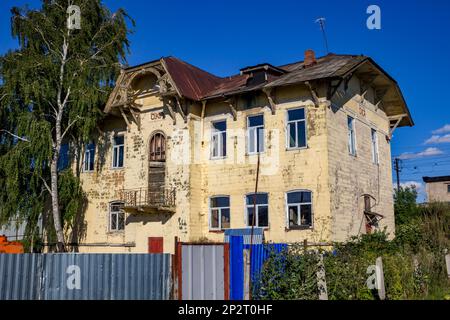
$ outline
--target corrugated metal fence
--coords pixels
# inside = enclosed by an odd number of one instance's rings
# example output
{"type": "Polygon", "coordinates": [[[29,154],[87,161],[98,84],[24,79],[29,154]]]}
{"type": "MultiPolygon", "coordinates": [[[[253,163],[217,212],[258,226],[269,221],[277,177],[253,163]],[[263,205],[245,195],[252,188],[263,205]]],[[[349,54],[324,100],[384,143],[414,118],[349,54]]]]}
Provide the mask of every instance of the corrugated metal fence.
{"type": "Polygon", "coordinates": [[[229,253],[228,244],[198,244],[178,243],[178,261],[180,269],[178,271],[178,282],[179,298],[183,300],[227,300],[229,297],[229,275],[228,271],[229,263],[229,253]]]}
{"type": "Polygon", "coordinates": [[[171,284],[171,254],[65,254],[0,254],[0,300],[75,300],[125,300],[129,299],[148,300],[154,299],[159,300],[170,298],[171,284]]]}
{"type": "MultiPolygon", "coordinates": [[[[249,254],[250,245],[245,243],[243,236],[230,236],[230,300],[243,300],[245,296],[245,291],[248,284],[247,280],[245,278],[245,268],[246,268],[244,256],[245,251],[249,254]]],[[[287,250],[287,244],[281,244],[268,243],[264,244],[252,244],[251,265],[251,281],[253,286],[257,286],[259,282],[262,269],[264,263],[269,257],[271,253],[278,253],[287,250]]]]}

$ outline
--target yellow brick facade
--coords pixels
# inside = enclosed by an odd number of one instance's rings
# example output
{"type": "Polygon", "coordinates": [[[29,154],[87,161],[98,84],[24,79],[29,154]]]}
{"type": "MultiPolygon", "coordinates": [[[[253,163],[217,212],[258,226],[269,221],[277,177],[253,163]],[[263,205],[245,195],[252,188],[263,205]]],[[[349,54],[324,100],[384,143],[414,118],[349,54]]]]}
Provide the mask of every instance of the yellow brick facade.
{"type": "Polygon", "coordinates": [[[148,252],[148,237],[164,237],[164,252],[173,252],[175,235],[182,241],[224,241],[224,232],[209,231],[209,197],[219,195],[230,196],[231,228],[245,228],[245,195],[254,192],[257,155],[247,155],[247,115],[264,114],[265,152],[261,154],[261,166],[258,191],[269,193],[269,226],[264,233],[266,240],[276,242],[300,242],[306,239],[310,242],[342,241],[364,232],[364,194],[371,194],[375,199],[373,210],[383,215],[380,225],[393,235],[394,227],[390,145],[388,139],[390,125],[386,114],[375,106],[369,92],[363,99],[359,94],[358,81],[352,80],[343,98],[326,100],[325,88],[318,87],[320,103],[316,105],[304,84],[277,88],[275,96],[276,109],[273,115],[268,100],[260,94],[253,107],[245,107],[243,100],[238,100],[235,121],[229,107],[222,101],[211,101],[206,104],[203,113],[201,103],[191,104],[185,121],[180,113],[176,111],[176,123],[160,99],[155,94],[137,100],[140,105],[140,125],[132,120],[128,126],[122,117],[110,117],[105,120],[97,141],[94,172],[83,172],[80,177],[89,202],[85,213],[85,233],[80,252],[148,252]],[[146,188],[148,184],[149,142],[153,132],[163,132],[167,139],[166,185],[176,190],[176,213],[127,213],[124,231],[109,231],[110,203],[119,199],[120,190],[146,188]],[[307,190],[312,191],[313,227],[305,230],[288,230],[286,222],[286,191],[307,190]],[[305,107],[307,128],[307,147],[289,151],[286,146],[286,129],[287,109],[305,107]],[[211,122],[226,119],[227,129],[227,158],[218,160],[210,159],[211,122]],[[125,138],[124,168],[112,169],[112,138],[117,131],[123,133],[125,138]],[[347,115],[356,118],[357,157],[348,154],[347,115]],[[379,165],[372,163],[371,129],[377,130],[379,165]]]}

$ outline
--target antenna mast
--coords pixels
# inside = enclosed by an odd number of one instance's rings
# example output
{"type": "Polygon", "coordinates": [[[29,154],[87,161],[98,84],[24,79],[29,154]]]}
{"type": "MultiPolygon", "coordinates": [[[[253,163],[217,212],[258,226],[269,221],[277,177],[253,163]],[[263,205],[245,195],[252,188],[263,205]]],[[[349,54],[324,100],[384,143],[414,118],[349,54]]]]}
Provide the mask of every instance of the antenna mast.
{"type": "Polygon", "coordinates": [[[319,24],[323,35],[326,51],[327,55],[329,52],[329,50],[327,38],[325,30],[325,23],[326,19],[323,17],[319,18],[315,21],[315,22],[319,24]]]}

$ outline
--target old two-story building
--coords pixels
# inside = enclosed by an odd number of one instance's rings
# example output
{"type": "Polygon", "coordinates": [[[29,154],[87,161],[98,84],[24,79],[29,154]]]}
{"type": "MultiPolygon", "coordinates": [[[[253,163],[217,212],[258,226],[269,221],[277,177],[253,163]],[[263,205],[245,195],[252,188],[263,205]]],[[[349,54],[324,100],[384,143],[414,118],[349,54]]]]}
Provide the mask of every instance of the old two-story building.
{"type": "Polygon", "coordinates": [[[394,229],[393,196],[390,141],[395,128],[414,124],[397,82],[367,56],[330,54],[316,59],[313,51],[307,50],[303,61],[280,66],[264,63],[243,68],[238,74],[227,77],[218,77],[174,57],[167,57],[122,70],[104,111],[108,115],[100,125],[98,139],[87,145],[84,154],[82,181],[88,202],[85,214],[86,230],[80,252],[173,252],[175,237],[182,241],[224,241],[224,229],[262,228],[266,242],[319,242],[344,241],[352,236],[378,229],[386,229],[392,237],[394,229]]]}

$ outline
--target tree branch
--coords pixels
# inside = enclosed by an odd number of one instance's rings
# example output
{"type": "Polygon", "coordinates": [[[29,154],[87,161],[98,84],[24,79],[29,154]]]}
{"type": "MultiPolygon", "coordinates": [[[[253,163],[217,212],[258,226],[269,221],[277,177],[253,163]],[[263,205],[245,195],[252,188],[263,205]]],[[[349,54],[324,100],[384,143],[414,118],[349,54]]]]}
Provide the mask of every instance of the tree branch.
{"type": "Polygon", "coordinates": [[[75,123],[77,121],[82,118],[79,116],[77,116],[74,120],[70,122],[65,130],[61,136],[61,140],[63,140],[64,136],[66,135],[69,130],[75,123]]]}
{"type": "Polygon", "coordinates": [[[0,129],[0,131],[1,131],[5,132],[14,137],[22,141],[26,142],[30,142],[31,141],[25,138],[20,137],[14,134],[9,131],[4,129],[0,129]]]}
{"type": "Polygon", "coordinates": [[[49,186],[45,180],[40,174],[39,177],[42,181],[43,182],[45,187],[50,194],[51,194],[51,190],[49,186]]]}

